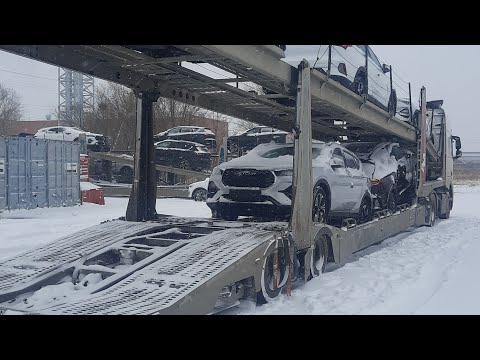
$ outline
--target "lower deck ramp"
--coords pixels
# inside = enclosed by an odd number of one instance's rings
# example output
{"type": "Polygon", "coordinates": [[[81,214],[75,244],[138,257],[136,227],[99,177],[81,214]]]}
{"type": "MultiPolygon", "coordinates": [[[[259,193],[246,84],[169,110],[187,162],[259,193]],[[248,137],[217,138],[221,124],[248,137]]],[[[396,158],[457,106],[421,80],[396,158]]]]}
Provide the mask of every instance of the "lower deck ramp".
{"type": "Polygon", "coordinates": [[[0,294],[0,308],[34,314],[150,314],[173,313],[207,313],[213,309],[221,289],[235,281],[257,276],[263,262],[259,261],[278,229],[270,225],[233,223],[198,219],[166,218],[157,221],[138,223],[114,221],[89,229],[83,236],[70,236],[1,263],[0,271],[11,274],[10,282],[4,282],[0,294]],[[62,275],[74,273],[73,269],[81,269],[102,274],[100,281],[85,291],[72,291],[66,297],[62,289],[73,288],[72,278],[58,282],[62,275]],[[95,259],[106,259],[113,254],[122,251],[138,251],[145,255],[138,263],[131,265],[99,266],[95,259]],[[42,303],[27,302],[33,296],[51,286],[57,287],[56,292],[62,294],[42,303]],[[14,286],[15,279],[21,281],[22,290],[18,292],[19,286],[14,286]]]}
{"type": "Polygon", "coordinates": [[[107,246],[115,242],[130,236],[139,235],[156,229],[164,224],[157,223],[138,223],[119,220],[113,220],[94,226],[18,255],[12,258],[0,262],[0,299],[2,293],[14,287],[26,286],[29,282],[34,282],[40,277],[66,264],[77,260],[84,256],[107,246]]]}

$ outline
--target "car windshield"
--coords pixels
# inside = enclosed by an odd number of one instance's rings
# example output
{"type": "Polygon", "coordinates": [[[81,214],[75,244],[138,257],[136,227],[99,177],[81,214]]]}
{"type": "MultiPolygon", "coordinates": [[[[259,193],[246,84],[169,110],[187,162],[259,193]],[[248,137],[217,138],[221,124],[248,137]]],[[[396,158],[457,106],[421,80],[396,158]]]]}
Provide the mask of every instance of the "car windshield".
{"type": "Polygon", "coordinates": [[[260,156],[264,158],[277,158],[281,156],[293,156],[294,154],[294,148],[295,147],[292,146],[288,147],[282,147],[278,148],[268,151],[261,155],[260,156]]]}
{"type": "MultiPolygon", "coordinates": [[[[294,148],[293,146],[290,146],[286,147],[281,147],[274,149],[268,151],[259,156],[261,157],[266,158],[277,158],[281,156],[294,156],[294,148]]],[[[318,145],[312,148],[312,157],[313,159],[317,158],[320,154],[323,147],[318,147],[318,145]]]]}
{"type": "Polygon", "coordinates": [[[358,154],[368,154],[374,151],[374,150],[378,144],[376,143],[352,143],[348,144],[344,144],[345,147],[354,153],[358,154]]]}

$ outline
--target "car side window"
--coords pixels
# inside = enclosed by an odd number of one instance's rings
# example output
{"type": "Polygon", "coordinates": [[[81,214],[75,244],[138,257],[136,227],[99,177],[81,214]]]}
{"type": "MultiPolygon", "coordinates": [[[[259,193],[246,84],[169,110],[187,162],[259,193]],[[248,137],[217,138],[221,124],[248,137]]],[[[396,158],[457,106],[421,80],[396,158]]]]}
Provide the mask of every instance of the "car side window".
{"type": "Polygon", "coordinates": [[[169,148],[171,143],[172,142],[163,142],[161,143],[160,143],[155,147],[160,148],[169,148]]]}
{"type": "Polygon", "coordinates": [[[272,132],[272,128],[262,128],[261,131],[263,133],[270,133],[272,132]]]}
{"type": "Polygon", "coordinates": [[[258,133],[259,133],[259,129],[257,128],[256,128],[249,130],[247,133],[247,135],[252,135],[258,133]]]}
{"type": "Polygon", "coordinates": [[[171,129],[168,133],[169,135],[174,134],[176,134],[180,132],[180,129],[176,128],[171,129]]]}
{"type": "Polygon", "coordinates": [[[345,161],[342,152],[340,148],[335,148],[332,155],[332,161],[333,159],[335,164],[345,166],[345,161]]]}
{"type": "Polygon", "coordinates": [[[354,157],[353,156],[346,152],[344,152],[345,160],[345,164],[347,168],[356,169],[357,169],[357,165],[354,157]]]}
{"type": "Polygon", "coordinates": [[[376,56],[373,52],[369,46],[368,49],[369,57],[372,61],[378,68],[382,69],[382,66],[380,62],[376,56]]]}
{"type": "Polygon", "coordinates": [[[50,133],[58,133],[58,128],[52,128],[47,131],[50,133]]]}

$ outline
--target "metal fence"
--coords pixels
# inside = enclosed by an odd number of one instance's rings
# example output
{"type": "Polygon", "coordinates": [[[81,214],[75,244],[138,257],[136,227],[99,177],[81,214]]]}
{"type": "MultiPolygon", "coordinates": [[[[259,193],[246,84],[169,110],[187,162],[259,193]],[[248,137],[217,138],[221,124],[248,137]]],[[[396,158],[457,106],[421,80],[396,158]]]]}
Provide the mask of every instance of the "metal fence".
{"type": "Polygon", "coordinates": [[[29,209],[40,207],[49,207],[72,206],[80,203],[80,180],[79,163],[80,159],[79,144],[72,142],[47,140],[28,137],[1,137],[0,142],[0,210],[29,209]]]}

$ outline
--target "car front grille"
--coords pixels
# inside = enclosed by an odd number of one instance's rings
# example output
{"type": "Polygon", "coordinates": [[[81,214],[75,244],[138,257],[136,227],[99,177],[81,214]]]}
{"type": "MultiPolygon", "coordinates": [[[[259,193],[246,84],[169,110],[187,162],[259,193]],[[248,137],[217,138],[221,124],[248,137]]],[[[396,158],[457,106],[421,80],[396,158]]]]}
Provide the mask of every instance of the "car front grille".
{"type": "Polygon", "coordinates": [[[267,170],[245,169],[228,169],[223,172],[222,180],[223,184],[227,186],[238,187],[252,187],[264,189],[269,187],[275,182],[275,178],[272,172],[267,170]]]}

